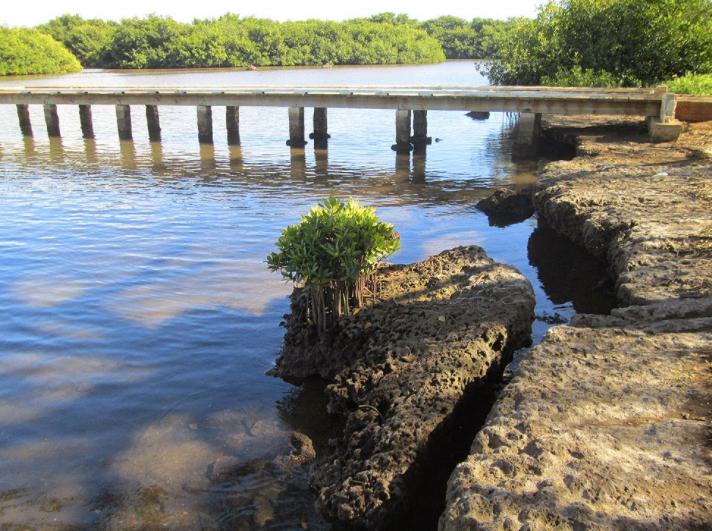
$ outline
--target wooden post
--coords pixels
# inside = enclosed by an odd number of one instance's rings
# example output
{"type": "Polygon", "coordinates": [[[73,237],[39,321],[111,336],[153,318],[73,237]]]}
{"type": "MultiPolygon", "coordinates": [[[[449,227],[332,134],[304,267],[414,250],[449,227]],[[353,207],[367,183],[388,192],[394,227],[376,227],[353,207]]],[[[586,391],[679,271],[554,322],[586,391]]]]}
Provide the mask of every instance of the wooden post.
{"type": "Polygon", "coordinates": [[[541,132],[541,113],[528,113],[522,112],[520,115],[515,138],[512,155],[515,158],[526,158],[536,156],[538,152],[538,144],[541,132]]]}
{"type": "Polygon", "coordinates": [[[158,107],[157,105],[146,105],[145,108],[147,123],[148,133],[150,142],[161,142],[161,131],[158,107]]]}
{"type": "Polygon", "coordinates": [[[313,118],[313,132],[310,136],[310,138],[314,139],[314,145],[315,149],[326,149],[328,146],[328,139],[331,137],[328,134],[328,130],[327,109],[319,107],[314,109],[313,118]]]}
{"type": "Polygon", "coordinates": [[[57,111],[57,106],[54,104],[44,104],[44,114],[48,135],[50,137],[61,137],[60,130],[59,119],[57,111]]]}
{"type": "Polygon", "coordinates": [[[29,109],[27,104],[17,104],[17,113],[20,127],[22,135],[28,137],[32,137],[33,135],[32,127],[29,113],[29,109]]]}
{"type": "Polygon", "coordinates": [[[411,141],[417,151],[424,151],[426,146],[432,143],[432,139],[427,136],[427,110],[417,110],[413,112],[413,134],[411,141]]]}
{"type": "Polygon", "coordinates": [[[238,146],[241,142],[239,128],[239,107],[235,106],[226,106],[226,116],[227,138],[228,145],[238,146]]]}
{"type": "Polygon", "coordinates": [[[411,135],[411,110],[402,110],[400,109],[396,111],[396,141],[392,148],[394,151],[401,152],[409,152],[412,148],[410,143],[411,135]]]}
{"type": "Polygon", "coordinates": [[[213,144],[212,112],[211,106],[203,105],[197,105],[197,119],[199,143],[202,144],[213,144]]]}
{"type": "Polygon", "coordinates": [[[130,105],[119,105],[121,104],[115,106],[116,112],[118,133],[120,140],[132,140],[132,130],[130,109],[130,105]]]}
{"type": "Polygon", "coordinates": [[[289,107],[288,111],[289,121],[289,139],[286,144],[294,148],[295,147],[302,147],[307,144],[305,140],[304,115],[304,107],[289,107]]]}
{"type": "Polygon", "coordinates": [[[79,107],[80,124],[83,138],[87,139],[91,139],[95,137],[93,127],[91,105],[85,104],[80,104],[79,107]]]}

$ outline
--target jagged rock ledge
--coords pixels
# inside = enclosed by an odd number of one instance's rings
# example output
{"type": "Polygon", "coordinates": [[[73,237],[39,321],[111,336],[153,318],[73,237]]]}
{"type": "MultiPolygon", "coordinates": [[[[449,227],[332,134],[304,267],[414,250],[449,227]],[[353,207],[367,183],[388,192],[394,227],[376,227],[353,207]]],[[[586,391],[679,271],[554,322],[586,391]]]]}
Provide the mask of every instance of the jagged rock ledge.
{"type": "Polygon", "coordinates": [[[532,196],[540,219],[593,254],[606,259],[617,288],[618,307],[610,316],[577,315],[569,326],[554,327],[520,364],[511,383],[506,387],[472,446],[471,455],[455,469],[448,484],[447,505],[439,523],[442,530],[483,529],[704,529],[712,519],[712,469],[709,458],[712,385],[709,368],[712,351],[712,168],[706,154],[712,146],[712,124],[694,124],[673,144],[648,144],[637,124],[586,127],[570,122],[567,127],[557,127],[553,134],[575,144],[579,156],[571,161],[547,164],[532,196]]]}
{"type": "Polygon", "coordinates": [[[427,454],[438,430],[448,429],[448,421],[459,404],[469,395],[491,389],[514,350],[529,343],[535,296],[529,283],[517,270],[494,262],[478,246],[455,248],[413,265],[389,265],[378,272],[379,298],[352,317],[342,320],[333,334],[317,340],[302,324],[303,300],[298,294],[293,299],[293,314],[288,320],[284,347],[274,373],[291,380],[319,374],[332,382],[327,388],[330,411],[345,418],[344,434],[334,442],[332,455],[320,459],[312,476],[321,508],[329,518],[355,527],[382,528],[408,510],[413,485],[418,483],[423,456],[427,454]]]}

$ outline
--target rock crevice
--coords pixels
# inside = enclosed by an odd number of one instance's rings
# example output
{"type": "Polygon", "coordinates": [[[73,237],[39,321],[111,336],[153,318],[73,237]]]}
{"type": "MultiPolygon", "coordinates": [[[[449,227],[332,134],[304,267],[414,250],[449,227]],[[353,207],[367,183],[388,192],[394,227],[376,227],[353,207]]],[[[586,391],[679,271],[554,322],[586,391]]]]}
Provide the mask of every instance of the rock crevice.
{"type": "Polygon", "coordinates": [[[331,519],[358,527],[381,528],[408,511],[413,488],[420,480],[423,456],[430,450],[430,445],[468,394],[492,388],[513,350],[529,343],[535,296],[529,283],[517,270],[494,262],[478,247],[459,247],[411,265],[390,265],[377,272],[378,298],[348,319],[342,320],[331,334],[317,338],[300,320],[303,302],[296,295],[284,347],[275,372],[288,380],[316,374],[328,379],[329,410],[345,419],[343,435],[332,442],[332,453],[318,462],[312,480],[318,492],[318,504],[331,519]]]}

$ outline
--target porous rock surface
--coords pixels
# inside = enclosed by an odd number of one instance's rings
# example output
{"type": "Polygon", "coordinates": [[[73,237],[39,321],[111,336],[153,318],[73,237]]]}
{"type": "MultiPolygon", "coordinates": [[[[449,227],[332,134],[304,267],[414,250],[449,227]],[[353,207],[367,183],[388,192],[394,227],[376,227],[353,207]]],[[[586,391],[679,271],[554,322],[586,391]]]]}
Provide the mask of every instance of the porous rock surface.
{"type": "Polygon", "coordinates": [[[597,315],[596,327],[564,326],[552,327],[543,341],[522,361],[516,375],[500,396],[486,424],[477,436],[468,459],[457,467],[449,482],[447,508],[441,519],[441,529],[703,529],[712,521],[712,470],[710,466],[709,428],[712,387],[708,366],[712,349],[712,317],[662,322],[625,322],[615,317],[613,327],[597,315]]]}
{"type": "MultiPolygon", "coordinates": [[[[419,456],[424,452],[433,433],[445,422],[470,388],[486,380],[493,383],[514,349],[528,344],[535,301],[530,284],[518,271],[490,260],[480,247],[458,247],[412,265],[390,265],[379,271],[377,300],[350,318],[342,320],[332,336],[315,341],[296,319],[288,323],[285,346],[276,370],[279,375],[290,378],[319,374],[333,380],[327,388],[330,410],[346,419],[343,435],[333,443],[333,454],[317,463],[313,479],[321,509],[332,519],[358,527],[379,528],[393,515],[406,510],[410,483],[417,477],[419,456]]],[[[296,297],[292,315],[300,316],[300,298],[296,297]]]]}
{"type": "Polygon", "coordinates": [[[712,160],[699,154],[712,147],[712,123],[692,124],[676,143],[650,144],[644,132],[627,123],[613,128],[599,127],[586,128],[558,127],[558,136],[576,138],[578,152],[584,154],[572,160],[548,164],[540,176],[533,198],[538,213],[553,229],[586,248],[590,252],[607,260],[617,284],[617,297],[621,305],[640,304],[682,298],[703,296],[712,292],[712,160]]]}
{"type": "Polygon", "coordinates": [[[712,194],[709,159],[701,156],[712,144],[712,123],[689,127],[676,144],[648,144],[635,124],[619,124],[615,127],[565,127],[554,133],[575,140],[580,156],[572,161],[548,164],[533,196],[540,217],[560,233],[609,261],[621,306],[609,315],[577,315],[569,325],[551,328],[541,343],[524,358],[477,436],[468,459],[456,467],[448,483],[447,506],[440,520],[440,529],[708,529],[712,518],[711,412],[712,396],[712,194]]]}

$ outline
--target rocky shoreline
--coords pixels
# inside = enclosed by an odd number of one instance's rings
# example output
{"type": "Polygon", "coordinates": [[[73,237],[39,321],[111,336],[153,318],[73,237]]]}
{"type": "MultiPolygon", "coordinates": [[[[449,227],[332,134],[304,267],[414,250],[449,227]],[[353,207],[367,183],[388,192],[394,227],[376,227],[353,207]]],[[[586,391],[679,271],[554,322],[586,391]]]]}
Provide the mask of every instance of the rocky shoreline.
{"type": "Polygon", "coordinates": [[[546,165],[531,195],[540,218],[558,232],[608,262],[620,307],[609,316],[577,315],[570,325],[552,327],[542,342],[524,358],[474,441],[470,456],[455,469],[448,484],[447,507],[439,522],[442,530],[545,528],[570,529],[610,529],[707,528],[712,520],[712,477],[710,433],[712,386],[709,367],[712,348],[712,123],[693,124],[675,143],[650,144],[638,123],[603,119],[591,126],[571,119],[548,125],[548,137],[576,145],[577,158],[546,165]]]}
{"type": "Polygon", "coordinates": [[[416,486],[425,479],[421,471],[441,432],[452,431],[453,418],[464,401],[482,399],[491,393],[514,350],[529,343],[535,296],[528,281],[515,269],[497,263],[487,257],[482,249],[473,246],[456,248],[412,265],[390,265],[377,272],[378,298],[352,317],[342,320],[332,334],[316,338],[311,329],[302,326],[303,301],[297,293],[293,300],[292,316],[288,320],[284,348],[274,373],[291,380],[317,375],[327,379],[328,409],[346,422],[342,435],[332,441],[331,454],[320,458],[311,477],[321,509],[330,519],[353,527],[384,528],[408,512],[416,486]]]}

